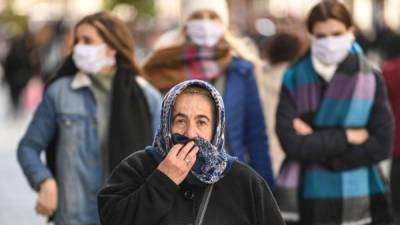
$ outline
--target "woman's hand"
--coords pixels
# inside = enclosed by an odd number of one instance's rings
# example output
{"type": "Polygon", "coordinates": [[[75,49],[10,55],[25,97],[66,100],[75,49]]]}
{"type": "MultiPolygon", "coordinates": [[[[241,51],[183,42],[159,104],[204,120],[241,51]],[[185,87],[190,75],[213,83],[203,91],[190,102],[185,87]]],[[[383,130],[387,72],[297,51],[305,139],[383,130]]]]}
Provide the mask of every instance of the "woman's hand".
{"type": "Polygon", "coordinates": [[[293,127],[298,135],[308,135],[312,133],[313,133],[313,129],[306,123],[302,120],[298,118],[295,118],[293,121],[293,127]]]}
{"type": "Polygon", "coordinates": [[[57,207],[58,197],[58,191],[56,182],[54,178],[47,178],[40,186],[40,188],[36,205],[36,212],[40,214],[45,216],[49,216],[53,215],[57,207]]]}
{"type": "Polygon", "coordinates": [[[363,129],[346,129],[346,133],[347,141],[351,144],[355,145],[359,145],[363,143],[368,139],[369,135],[368,131],[366,129],[362,128],[363,129]]]}
{"type": "Polygon", "coordinates": [[[184,146],[181,144],[174,145],[169,152],[163,161],[159,164],[158,169],[159,170],[171,179],[174,183],[178,185],[183,182],[183,181],[187,176],[196,161],[197,155],[199,148],[195,145],[193,141],[191,141],[184,146]]]}

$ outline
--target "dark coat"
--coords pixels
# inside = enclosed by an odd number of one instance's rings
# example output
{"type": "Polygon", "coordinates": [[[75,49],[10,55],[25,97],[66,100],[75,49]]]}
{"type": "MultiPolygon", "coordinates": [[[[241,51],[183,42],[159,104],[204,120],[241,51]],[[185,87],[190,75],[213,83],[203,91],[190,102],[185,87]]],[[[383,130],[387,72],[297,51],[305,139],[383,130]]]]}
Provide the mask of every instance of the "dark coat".
{"type": "MultiPolygon", "coordinates": [[[[103,225],[154,225],[158,224],[167,225],[181,225],[193,224],[204,192],[205,187],[196,187],[184,182],[179,186],[156,168],[158,164],[144,151],[140,151],[133,154],[126,159],[116,168],[104,187],[99,194],[98,198],[99,214],[103,225]]],[[[205,216],[203,225],[233,225],[238,224],[259,225],[284,225],[283,221],[276,203],[265,181],[250,168],[242,163],[235,161],[227,175],[215,184],[205,216]]]]}
{"type": "MultiPolygon", "coordinates": [[[[370,136],[362,145],[350,145],[347,141],[345,128],[335,127],[315,130],[311,135],[302,136],[296,134],[292,124],[293,120],[297,117],[296,110],[296,106],[287,89],[283,86],[281,91],[280,100],[278,107],[276,127],[277,133],[287,157],[290,159],[298,160],[304,163],[320,163],[330,169],[343,171],[360,167],[373,165],[387,158],[391,149],[393,137],[393,116],[389,106],[386,88],[381,76],[375,73],[376,83],[376,92],[372,109],[368,123],[366,127],[370,136]]],[[[311,124],[310,118],[302,118],[306,123],[311,124]]]]}

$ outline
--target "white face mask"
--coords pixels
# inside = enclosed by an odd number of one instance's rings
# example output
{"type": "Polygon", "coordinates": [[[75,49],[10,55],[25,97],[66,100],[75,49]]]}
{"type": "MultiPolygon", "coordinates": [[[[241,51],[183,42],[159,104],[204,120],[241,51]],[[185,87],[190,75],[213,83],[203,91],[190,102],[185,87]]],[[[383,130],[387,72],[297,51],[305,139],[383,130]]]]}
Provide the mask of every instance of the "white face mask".
{"type": "Polygon", "coordinates": [[[116,62],[115,57],[106,56],[106,51],[107,47],[105,43],[97,45],[78,44],[74,46],[73,53],[73,58],[74,62],[78,69],[85,73],[92,74],[98,74],[104,67],[109,66],[114,66],[116,62]]]}
{"type": "Polygon", "coordinates": [[[351,34],[343,34],[345,35],[331,37],[319,38],[313,38],[312,41],[311,52],[314,57],[322,63],[328,65],[337,64],[343,61],[349,53],[351,49],[352,44],[354,40],[354,36],[351,34]]]}
{"type": "Polygon", "coordinates": [[[215,22],[208,20],[203,20],[199,19],[197,20],[192,20],[188,21],[186,26],[187,32],[188,35],[193,42],[198,45],[203,46],[212,47],[216,45],[221,38],[224,32],[224,29],[222,25],[216,22],[215,22]]]}

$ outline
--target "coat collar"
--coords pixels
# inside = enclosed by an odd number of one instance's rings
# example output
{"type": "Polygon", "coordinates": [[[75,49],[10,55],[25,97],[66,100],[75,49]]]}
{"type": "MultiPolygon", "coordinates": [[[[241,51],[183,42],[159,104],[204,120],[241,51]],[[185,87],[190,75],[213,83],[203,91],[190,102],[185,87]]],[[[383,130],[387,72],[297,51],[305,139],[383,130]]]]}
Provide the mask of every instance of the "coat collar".
{"type": "Polygon", "coordinates": [[[80,71],[78,71],[75,75],[71,83],[71,88],[75,90],[78,89],[86,87],[90,87],[92,84],[92,82],[88,75],[80,71]]]}

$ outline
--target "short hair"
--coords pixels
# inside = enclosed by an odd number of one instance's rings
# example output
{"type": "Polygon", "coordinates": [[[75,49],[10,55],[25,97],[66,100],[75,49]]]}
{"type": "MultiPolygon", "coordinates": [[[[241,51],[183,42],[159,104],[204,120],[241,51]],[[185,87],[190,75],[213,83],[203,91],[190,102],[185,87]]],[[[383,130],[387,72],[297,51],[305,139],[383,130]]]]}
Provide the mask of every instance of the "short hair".
{"type": "Polygon", "coordinates": [[[350,28],[353,24],[352,18],[349,12],[345,6],[345,5],[341,3],[336,0],[325,0],[314,6],[309,14],[307,21],[307,28],[310,33],[312,33],[314,25],[318,22],[322,22],[327,20],[330,19],[334,19],[339,21],[343,23],[346,27],[346,28],[350,28]]]}

